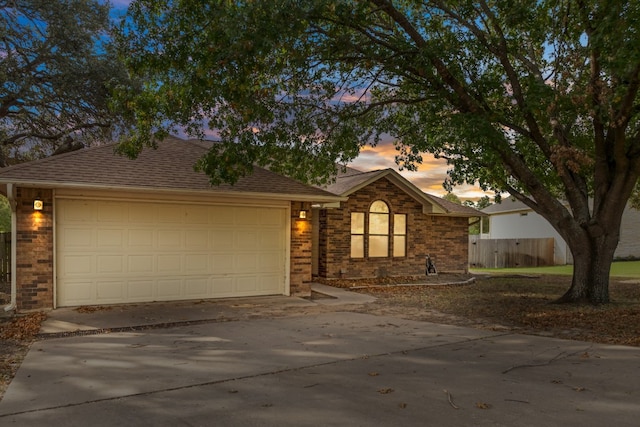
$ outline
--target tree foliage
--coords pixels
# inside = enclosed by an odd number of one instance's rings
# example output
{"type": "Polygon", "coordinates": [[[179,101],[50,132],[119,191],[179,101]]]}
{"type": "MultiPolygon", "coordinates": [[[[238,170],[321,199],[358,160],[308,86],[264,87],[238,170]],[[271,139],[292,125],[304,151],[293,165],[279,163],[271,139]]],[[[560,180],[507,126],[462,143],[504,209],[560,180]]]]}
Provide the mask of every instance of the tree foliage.
{"type": "Polygon", "coordinates": [[[455,194],[452,192],[448,192],[447,194],[443,196],[443,200],[444,199],[453,203],[455,203],[461,205],[463,204],[459,197],[455,194]]]}
{"type": "MultiPolygon", "coordinates": [[[[469,223],[470,221],[469,234],[472,235],[478,235],[482,233],[487,233],[489,230],[489,224],[490,224],[488,215],[483,217],[476,217],[470,218],[469,223]]],[[[464,203],[467,206],[475,208],[478,210],[481,210],[493,204],[488,196],[486,195],[478,199],[476,203],[470,200],[465,200],[464,203]]]]}
{"type": "Polygon", "coordinates": [[[117,84],[127,84],[127,74],[122,64],[107,43],[110,31],[109,6],[94,0],[0,0],[0,167],[25,157],[36,157],[52,153],[63,142],[73,138],[89,143],[95,139],[111,139],[123,123],[122,118],[108,110],[111,91],[117,84]]]}
{"type": "Polygon", "coordinates": [[[11,210],[9,202],[7,198],[3,196],[0,196],[0,232],[7,232],[11,231],[11,210]]]}
{"type": "Polygon", "coordinates": [[[447,160],[450,167],[446,185],[478,182],[483,189],[509,193],[545,217],[569,243],[575,262],[574,279],[563,301],[608,302],[608,273],[618,239],[621,216],[640,174],[640,131],[638,90],[640,86],[640,3],[608,0],[441,0],[429,1],[383,0],[234,1],[138,0],[131,7],[130,19],[122,30],[122,45],[131,71],[146,81],[145,93],[126,101],[137,113],[138,135],[121,148],[132,155],[169,131],[167,123],[182,126],[196,136],[208,125],[219,133],[221,145],[198,164],[215,182],[232,181],[250,170],[252,164],[268,165],[275,170],[308,181],[326,178],[335,163],[354,159],[363,143],[375,144],[388,134],[396,141],[399,162],[410,169],[420,162],[422,153],[429,152],[447,160]]]}

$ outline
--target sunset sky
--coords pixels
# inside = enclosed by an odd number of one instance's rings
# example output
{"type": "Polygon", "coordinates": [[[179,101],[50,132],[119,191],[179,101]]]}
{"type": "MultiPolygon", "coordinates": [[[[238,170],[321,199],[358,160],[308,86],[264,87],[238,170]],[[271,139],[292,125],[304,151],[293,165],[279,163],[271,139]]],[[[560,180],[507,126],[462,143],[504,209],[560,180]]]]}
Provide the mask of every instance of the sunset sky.
{"type": "MultiPolygon", "coordinates": [[[[400,171],[398,165],[394,161],[397,152],[391,141],[380,144],[374,148],[367,146],[362,149],[358,158],[349,165],[355,168],[365,171],[388,168],[393,168],[419,188],[424,191],[431,194],[442,196],[446,194],[442,184],[446,176],[447,166],[445,161],[441,159],[435,159],[431,154],[423,154],[423,163],[419,165],[418,170],[413,172],[405,170],[400,171]]],[[[472,186],[466,185],[457,187],[452,191],[462,200],[470,199],[475,201],[486,194],[478,186],[472,186]]],[[[494,197],[490,193],[489,197],[494,197]]]]}

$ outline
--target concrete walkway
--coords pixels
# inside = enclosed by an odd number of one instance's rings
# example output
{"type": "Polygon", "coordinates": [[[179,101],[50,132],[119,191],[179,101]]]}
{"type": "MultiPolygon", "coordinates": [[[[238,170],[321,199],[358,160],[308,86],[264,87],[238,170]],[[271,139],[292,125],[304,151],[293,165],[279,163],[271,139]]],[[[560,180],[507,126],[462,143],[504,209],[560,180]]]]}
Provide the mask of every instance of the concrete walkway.
{"type": "Polygon", "coordinates": [[[307,315],[304,311],[327,299],[313,301],[280,297],[236,300],[212,304],[154,304],[85,313],[69,310],[54,311],[42,330],[55,335],[35,342],[0,405],[0,425],[41,426],[174,426],[178,425],[203,426],[426,426],[636,426],[640,417],[640,349],[486,331],[342,311],[307,315]],[[234,309],[260,313],[273,308],[292,311],[287,317],[233,319],[234,309]],[[62,338],[73,329],[87,331],[62,338]]]}

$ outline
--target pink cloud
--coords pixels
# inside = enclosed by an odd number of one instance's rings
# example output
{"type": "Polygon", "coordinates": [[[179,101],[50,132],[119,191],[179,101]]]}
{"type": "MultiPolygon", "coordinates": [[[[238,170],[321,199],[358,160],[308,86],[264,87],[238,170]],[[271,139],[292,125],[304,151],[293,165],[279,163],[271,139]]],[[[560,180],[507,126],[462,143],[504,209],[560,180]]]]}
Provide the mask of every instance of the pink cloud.
{"type": "MultiPolygon", "coordinates": [[[[360,155],[348,165],[358,170],[366,171],[390,168],[396,170],[403,176],[423,191],[433,195],[442,196],[446,194],[446,191],[442,185],[445,179],[448,167],[445,160],[441,159],[436,159],[430,154],[426,153],[422,155],[423,159],[422,163],[418,165],[417,171],[399,170],[401,168],[395,162],[395,157],[398,152],[391,141],[383,141],[375,147],[366,146],[361,149],[360,155]]],[[[455,187],[453,192],[462,200],[476,200],[488,194],[477,186],[467,185],[455,187]]]]}

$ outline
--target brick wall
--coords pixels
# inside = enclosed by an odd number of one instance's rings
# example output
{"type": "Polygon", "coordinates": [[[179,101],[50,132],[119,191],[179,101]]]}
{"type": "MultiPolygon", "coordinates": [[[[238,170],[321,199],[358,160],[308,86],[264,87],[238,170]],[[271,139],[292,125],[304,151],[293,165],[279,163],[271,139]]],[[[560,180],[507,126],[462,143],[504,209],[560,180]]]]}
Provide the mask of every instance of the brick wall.
{"type": "Polygon", "coordinates": [[[292,202],[291,209],[291,231],[290,274],[290,294],[293,296],[304,297],[312,295],[310,285],[312,277],[312,230],[311,223],[312,217],[311,204],[306,202],[292,202]],[[301,210],[306,210],[306,219],[299,218],[299,214],[301,210]]]}
{"type": "Polygon", "coordinates": [[[18,311],[25,311],[47,309],[53,308],[53,206],[52,191],[32,188],[18,188],[16,193],[16,212],[17,216],[16,239],[16,269],[17,307],[18,311]],[[44,203],[43,211],[34,211],[33,202],[35,198],[40,198],[44,203]]]}
{"type": "MultiPolygon", "coordinates": [[[[422,205],[388,180],[383,178],[352,194],[347,202],[342,202],[340,209],[328,209],[320,212],[319,255],[318,273],[320,277],[335,278],[350,278],[419,275],[425,274],[425,256],[429,254],[440,272],[466,272],[468,268],[468,218],[442,217],[424,214],[422,205]],[[394,214],[407,214],[407,244],[405,257],[368,258],[350,258],[350,212],[368,212],[371,203],[376,200],[383,200],[390,208],[390,222],[392,223],[394,214]]],[[[393,240],[390,235],[389,248],[392,254],[393,240]]],[[[365,255],[367,252],[367,239],[365,239],[365,255]]]]}

